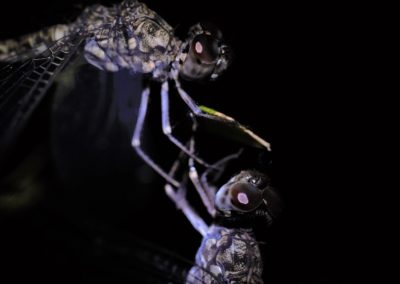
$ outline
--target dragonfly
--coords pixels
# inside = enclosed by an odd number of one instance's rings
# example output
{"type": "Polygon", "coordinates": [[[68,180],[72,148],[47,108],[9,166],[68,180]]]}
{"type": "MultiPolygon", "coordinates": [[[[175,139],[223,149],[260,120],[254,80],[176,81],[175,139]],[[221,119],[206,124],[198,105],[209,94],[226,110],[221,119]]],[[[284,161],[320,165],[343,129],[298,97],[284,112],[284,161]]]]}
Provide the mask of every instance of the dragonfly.
{"type": "MultiPolygon", "coordinates": [[[[0,158],[4,162],[32,116],[61,72],[69,65],[78,54],[83,55],[87,63],[105,72],[116,72],[127,69],[132,75],[141,74],[161,84],[161,113],[163,134],[178,148],[204,166],[211,166],[188,149],[185,144],[175,136],[171,125],[169,100],[170,92],[170,84],[174,84],[174,89],[187,107],[188,111],[209,127],[219,129],[224,136],[255,147],[270,150],[270,144],[231,117],[208,107],[198,105],[181,86],[181,80],[202,81],[214,81],[229,67],[231,59],[231,49],[224,41],[222,34],[218,29],[209,24],[199,23],[190,28],[188,37],[182,41],[174,35],[174,29],[155,12],[148,8],[145,4],[135,0],[125,0],[120,3],[110,7],[95,5],[87,7],[76,20],[68,24],[55,25],[17,39],[11,39],[0,42],[0,158]]],[[[142,135],[148,109],[150,90],[149,86],[145,86],[142,91],[138,115],[131,142],[138,156],[173,186],[179,187],[179,181],[173,178],[143,150],[142,135]]]]}
{"type": "MultiPolygon", "coordinates": [[[[186,283],[263,283],[262,273],[264,269],[258,241],[256,240],[253,228],[257,220],[261,220],[269,227],[282,211],[282,201],[276,189],[270,186],[270,180],[268,176],[255,170],[243,170],[236,174],[218,189],[211,180],[215,181],[220,177],[226,166],[231,160],[236,159],[240,156],[241,152],[226,157],[217,162],[213,166],[208,168],[200,176],[193,158],[188,158],[188,170],[183,170],[181,186],[175,189],[171,184],[165,184],[165,193],[182,212],[194,228],[202,235],[203,239],[195,257],[195,263],[186,276],[186,283]],[[206,223],[189,203],[186,197],[186,184],[188,179],[191,181],[213,221],[212,225],[207,225],[206,223]]],[[[173,176],[177,175],[185,160],[182,152],[168,173],[173,176]]],[[[194,150],[194,139],[189,140],[189,149],[194,150]]]]}
{"type": "MultiPolygon", "coordinates": [[[[114,227],[97,229],[74,221],[74,226],[78,226],[80,231],[85,233],[85,239],[89,238],[93,244],[88,246],[84,255],[84,264],[91,263],[100,278],[114,272],[113,279],[120,279],[124,281],[140,281],[140,283],[174,283],[197,284],[249,283],[262,283],[265,277],[262,273],[264,267],[261,255],[260,243],[253,231],[255,224],[269,227],[279,215],[282,207],[281,201],[275,189],[270,186],[270,180],[266,175],[254,170],[245,170],[233,175],[228,181],[218,189],[216,185],[227,166],[233,160],[238,160],[243,153],[239,151],[220,160],[211,167],[207,168],[200,174],[194,160],[181,152],[169,171],[171,176],[180,180],[180,187],[176,188],[167,183],[164,188],[167,195],[176,207],[181,210],[192,225],[203,237],[201,244],[194,260],[190,260],[187,255],[182,256],[174,250],[173,244],[169,248],[118,229],[114,227]],[[213,219],[213,225],[207,225],[194,208],[189,203],[186,195],[191,184],[194,186],[209,214],[213,219]]],[[[189,150],[194,150],[194,139],[190,139],[188,146],[189,150]]]]}

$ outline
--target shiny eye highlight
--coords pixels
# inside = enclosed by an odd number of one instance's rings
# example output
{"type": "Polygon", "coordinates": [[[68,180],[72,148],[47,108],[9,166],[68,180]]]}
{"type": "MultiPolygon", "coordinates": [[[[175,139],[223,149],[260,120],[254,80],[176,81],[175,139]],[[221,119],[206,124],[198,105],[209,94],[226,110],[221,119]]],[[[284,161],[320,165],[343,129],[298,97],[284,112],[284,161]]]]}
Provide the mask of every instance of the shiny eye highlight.
{"type": "Polygon", "coordinates": [[[256,188],[247,183],[237,183],[232,186],[230,190],[231,198],[232,205],[233,205],[239,209],[245,211],[249,211],[253,210],[259,206],[262,202],[262,193],[256,188]]]}
{"type": "Polygon", "coordinates": [[[253,185],[257,185],[258,178],[252,177],[249,179],[249,182],[253,185]]]}
{"type": "Polygon", "coordinates": [[[262,176],[253,176],[248,179],[248,181],[249,183],[261,190],[267,187],[269,183],[269,181],[266,177],[262,176]]]}
{"type": "Polygon", "coordinates": [[[191,44],[191,49],[196,58],[202,62],[200,63],[210,64],[214,63],[218,58],[219,54],[218,40],[213,37],[213,36],[206,34],[201,34],[196,36],[195,36],[191,44]]]}
{"type": "Polygon", "coordinates": [[[204,23],[202,24],[198,23],[189,30],[189,36],[186,41],[182,44],[182,48],[177,58],[179,63],[179,75],[186,80],[215,80],[226,70],[231,60],[231,54],[229,46],[225,44],[221,32],[211,24],[204,23]]]}

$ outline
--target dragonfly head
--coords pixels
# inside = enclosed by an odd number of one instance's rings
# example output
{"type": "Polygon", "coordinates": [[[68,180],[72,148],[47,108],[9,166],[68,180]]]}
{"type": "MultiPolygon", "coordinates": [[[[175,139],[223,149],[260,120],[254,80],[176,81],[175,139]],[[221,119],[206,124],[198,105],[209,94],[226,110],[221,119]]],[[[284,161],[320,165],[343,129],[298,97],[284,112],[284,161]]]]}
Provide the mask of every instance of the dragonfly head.
{"type": "Polygon", "coordinates": [[[269,225],[282,211],[282,204],[281,199],[275,189],[271,187],[269,178],[265,175],[256,171],[251,171],[247,170],[241,172],[232,178],[218,190],[215,200],[215,205],[220,214],[224,216],[241,215],[251,215],[264,217],[269,225]]]}
{"type": "Polygon", "coordinates": [[[184,42],[180,57],[181,59],[179,63],[179,74],[184,78],[190,80],[216,80],[222,72],[228,67],[231,57],[231,52],[229,47],[223,42],[222,33],[212,25],[207,23],[198,23],[190,29],[188,39],[184,42]]]}

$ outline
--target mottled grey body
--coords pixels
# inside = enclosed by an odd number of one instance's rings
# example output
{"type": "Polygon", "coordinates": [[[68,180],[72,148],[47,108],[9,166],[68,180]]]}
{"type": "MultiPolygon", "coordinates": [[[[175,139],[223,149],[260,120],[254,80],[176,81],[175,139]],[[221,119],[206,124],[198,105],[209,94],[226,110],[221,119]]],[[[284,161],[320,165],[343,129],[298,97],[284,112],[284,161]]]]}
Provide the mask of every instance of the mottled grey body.
{"type": "Polygon", "coordinates": [[[223,227],[212,225],[209,228],[196,255],[196,265],[190,271],[187,278],[187,283],[241,283],[258,284],[263,283],[262,276],[263,264],[258,244],[255,239],[252,229],[237,228],[237,229],[223,227]]]}
{"type": "Polygon", "coordinates": [[[172,64],[177,58],[181,45],[181,41],[174,37],[172,28],[152,10],[148,9],[146,5],[135,0],[126,0],[119,4],[111,7],[99,5],[89,6],[73,23],[66,25],[56,25],[35,33],[24,36],[17,40],[7,40],[0,43],[0,61],[10,60],[15,61],[34,56],[46,50],[51,43],[71,34],[80,34],[85,35],[84,55],[88,62],[102,70],[114,72],[126,68],[135,73],[151,73],[154,79],[162,81],[167,78],[172,64]]]}
{"type": "MultiPolygon", "coordinates": [[[[18,40],[8,40],[0,43],[0,60],[10,63],[0,70],[0,142],[4,149],[12,145],[32,113],[43,97],[57,75],[76,52],[82,52],[87,61],[101,70],[115,72],[121,69],[127,69],[135,73],[151,74],[154,79],[163,82],[161,87],[162,127],[164,134],[187,155],[203,165],[213,168],[194,155],[194,150],[188,148],[172,134],[172,128],[169,115],[168,77],[175,82],[176,90],[193,115],[224,125],[242,138],[248,139],[249,143],[269,149],[269,144],[230,117],[218,112],[199,108],[186,92],[181,87],[178,77],[178,72],[182,77],[194,80],[215,79],[227,68],[230,56],[229,49],[223,42],[221,33],[209,27],[199,24],[190,29],[188,39],[183,43],[173,35],[173,28],[144,4],[134,0],[127,0],[110,8],[99,5],[90,6],[73,22],[67,25],[56,25],[22,37],[18,40]]],[[[183,199],[176,197],[175,201],[202,234],[204,238],[196,257],[196,264],[189,273],[186,283],[262,283],[262,261],[258,245],[251,230],[242,228],[233,229],[216,226],[209,227],[187,206],[182,205],[183,199]]],[[[173,173],[168,174],[151,159],[141,148],[141,135],[146,115],[150,88],[143,89],[136,125],[132,140],[132,145],[140,157],[157,172],[167,180],[170,185],[179,188],[181,183],[175,179],[173,173]]],[[[250,174],[249,179],[245,179],[246,175],[240,175],[235,179],[243,179],[248,185],[254,174],[250,174]]],[[[214,203],[211,197],[207,208],[213,207],[214,203]]],[[[235,184],[239,182],[234,179],[230,183],[235,184]]],[[[209,197],[215,194],[210,189],[209,197]]],[[[195,185],[201,183],[193,181],[195,185]]]]}
{"type": "MultiPolygon", "coordinates": [[[[226,124],[230,128],[234,128],[258,144],[261,139],[232,119],[213,111],[203,111],[181,87],[180,78],[197,81],[204,80],[215,80],[228,67],[230,58],[230,49],[224,42],[220,31],[211,25],[198,23],[189,29],[188,37],[183,42],[174,36],[174,29],[144,4],[134,0],[126,0],[119,4],[109,7],[98,5],[87,7],[75,21],[67,25],[56,25],[17,39],[0,42],[0,152],[9,152],[5,149],[13,147],[33,113],[44,97],[59,73],[78,55],[83,55],[87,62],[102,70],[112,72],[127,69],[132,73],[148,74],[154,80],[162,83],[161,94],[162,130],[169,140],[197,162],[205,166],[208,164],[188,150],[184,143],[173,134],[169,111],[169,83],[174,83],[178,94],[187,106],[190,112],[196,116],[226,124]]],[[[179,187],[179,182],[173,179],[144,152],[141,146],[141,136],[148,107],[148,97],[150,90],[148,86],[142,92],[137,121],[131,144],[139,156],[150,166],[170,183],[179,187]]]]}
{"type": "Polygon", "coordinates": [[[36,32],[22,36],[18,40],[12,39],[7,40],[3,41],[0,41],[0,61],[19,61],[36,56],[46,50],[51,43],[60,39],[68,35],[72,32],[71,27],[73,25],[55,25],[36,32]]]}

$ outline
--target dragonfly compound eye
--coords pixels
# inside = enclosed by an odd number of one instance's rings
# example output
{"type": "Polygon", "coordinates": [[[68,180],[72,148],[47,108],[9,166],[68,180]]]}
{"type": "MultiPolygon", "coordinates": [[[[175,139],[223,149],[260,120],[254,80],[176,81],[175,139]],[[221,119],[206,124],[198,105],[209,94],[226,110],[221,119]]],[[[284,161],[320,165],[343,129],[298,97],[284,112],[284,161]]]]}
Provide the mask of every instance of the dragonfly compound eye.
{"type": "Polygon", "coordinates": [[[205,34],[200,34],[195,37],[192,42],[191,46],[191,50],[196,58],[202,63],[208,64],[212,64],[215,63],[218,58],[219,54],[219,50],[218,43],[217,39],[216,39],[209,35],[205,34]]]}
{"type": "Polygon", "coordinates": [[[249,212],[254,210],[260,206],[263,201],[262,191],[248,183],[244,182],[237,182],[224,185],[217,193],[216,198],[216,205],[218,209],[224,211],[228,211],[249,212]]]}
{"type": "Polygon", "coordinates": [[[223,43],[222,34],[217,29],[212,30],[205,29],[199,24],[191,29],[188,40],[184,45],[188,48],[183,52],[187,53],[183,63],[181,63],[180,74],[183,78],[191,80],[214,80],[227,68],[230,62],[231,54],[229,47],[223,43]]]}
{"type": "Polygon", "coordinates": [[[251,211],[257,208],[262,202],[263,197],[262,196],[262,192],[253,186],[247,183],[236,183],[231,187],[230,191],[231,197],[231,201],[234,206],[242,211],[251,211]]]}

